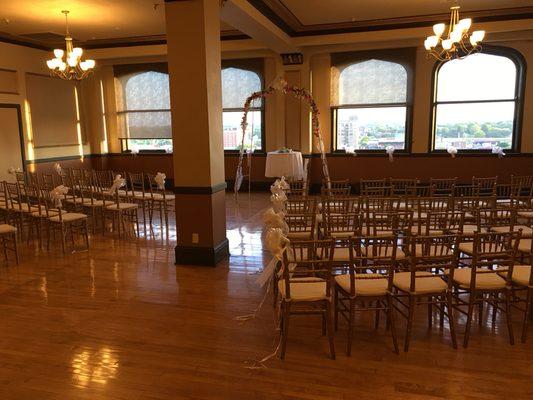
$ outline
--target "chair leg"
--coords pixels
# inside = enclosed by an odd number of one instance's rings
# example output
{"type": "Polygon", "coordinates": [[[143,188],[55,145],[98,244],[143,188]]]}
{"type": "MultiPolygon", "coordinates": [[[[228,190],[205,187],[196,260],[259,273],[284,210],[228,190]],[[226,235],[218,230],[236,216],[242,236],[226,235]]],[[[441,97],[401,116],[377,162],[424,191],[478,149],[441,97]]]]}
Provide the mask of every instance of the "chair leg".
{"type": "Polygon", "coordinates": [[[282,312],[281,310],[282,316],[282,338],[280,358],[284,360],[286,350],[286,346],[289,329],[290,307],[290,303],[288,302],[283,301],[282,304],[282,312]]]}
{"type": "Polygon", "coordinates": [[[353,331],[353,327],[355,316],[355,300],[351,298],[349,300],[349,307],[348,314],[349,312],[348,325],[348,330],[347,351],[347,356],[351,356],[352,343],[353,331]]]}
{"type": "Polygon", "coordinates": [[[404,347],[404,352],[408,352],[413,322],[414,316],[415,299],[411,296],[409,294],[409,301],[408,299],[409,304],[407,324],[405,340],[404,347]]]}
{"type": "Polygon", "coordinates": [[[339,306],[339,294],[337,286],[335,284],[334,291],[334,327],[335,331],[338,331],[338,326],[339,306]]]}
{"type": "Polygon", "coordinates": [[[506,289],[504,294],[505,296],[506,318],[507,324],[510,343],[512,345],[514,345],[514,336],[512,324],[511,305],[511,298],[512,294],[510,290],[511,289],[506,289]]]}
{"type": "Polygon", "coordinates": [[[66,254],[66,234],[64,225],[61,222],[61,240],[62,250],[63,254],[66,254]]]}
{"type": "Polygon", "coordinates": [[[332,309],[331,310],[332,304],[330,301],[327,301],[326,314],[327,312],[327,331],[330,350],[330,355],[331,359],[335,360],[336,356],[335,351],[334,338],[333,319],[332,321],[333,316],[332,309]]]}
{"type": "Polygon", "coordinates": [[[428,301],[427,310],[428,324],[428,328],[431,329],[432,327],[432,306],[431,301],[432,303],[432,297],[430,296],[428,296],[427,301],[428,301]]]}
{"type": "Polygon", "coordinates": [[[531,302],[533,290],[532,288],[528,288],[527,291],[526,301],[524,314],[521,338],[521,342],[525,344],[527,336],[527,331],[529,315],[531,307],[531,302]]]}
{"type": "Polygon", "coordinates": [[[483,313],[484,303],[483,298],[484,300],[484,296],[482,293],[479,298],[478,313],[478,324],[481,329],[483,325],[483,313]]]}
{"type": "MultiPolygon", "coordinates": [[[[449,325],[450,329],[450,333],[452,341],[452,347],[457,350],[457,339],[456,335],[455,322],[453,314],[453,298],[452,293],[450,290],[447,294],[447,303],[446,305],[448,316],[449,325]]],[[[444,315],[444,305],[443,303],[442,308],[441,315],[444,315]]],[[[441,323],[441,328],[443,325],[443,323],[441,323]]]]}
{"type": "Polygon", "coordinates": [[[392,300],[392,296],[389,294],[386,301],[387,307],[387,324],[390,328],[393,342],[394,350],[395,354],[399,354],[399,350],[397,340],[394,312],[392,300]]]}
{"type": "MultiPolygon", "coordinates": [[[[380,310],[378,309],[375,314],[374,328],[377,330],[379,328],[380,314],[380,310]]],[[[377,307],[379,307],[380,306],[379,302],[376,303],[377,307]]]]}
{"type": "Polygon", "coordinates": [[[476,298],[476,294],[472,292],[469,296],[469,300],[467,314],[467,320],[465,328],[465,333],[463,343],[463,347],[466,348],[468,347],[469,338],[471,325],[472,321],[472,317],[475,299],[476,298]]]}

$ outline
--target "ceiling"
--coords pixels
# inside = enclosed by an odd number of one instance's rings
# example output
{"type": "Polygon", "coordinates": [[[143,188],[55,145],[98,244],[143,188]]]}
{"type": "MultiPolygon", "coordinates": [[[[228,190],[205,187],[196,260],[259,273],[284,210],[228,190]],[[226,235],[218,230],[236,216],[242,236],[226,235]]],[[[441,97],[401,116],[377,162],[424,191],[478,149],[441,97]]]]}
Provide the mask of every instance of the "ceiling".
{"type": "MultiPolygon", "coordinates": [[[[66,9],[70,10],[69,20],[71,35],[86,47],[106,47],[123,45],[165,43],[165,29],[164,0],[0,0],[0,39],[39,47],[48,48],[62,42],[65,29],[65,22],[61,10],[66,9]]],[[[447,17],[451,0],[247,0],[290,36],[295,36],[401,28],[408,26],[422,26],[447,17]]],[[[461,9],[479,21],[489,20],[533,18],[533,0],[461,0],[461,9]]],[[[248,37],[221,21],[222,39],[237,39],[248,37]]]]}
{"type": "MultiPolygon", "coordinates": [[[[298,36],[391,29],[407,27],[425,26],[438,21],[446,21],[449,17],[449,8],[456,2],[451,0],[297,0],[247,0],[277,25],[291,36],[298,36]]],[[[533,18],[533,0],[460,0],[461,11],[478,22],[517,19],[533,18]]]]}

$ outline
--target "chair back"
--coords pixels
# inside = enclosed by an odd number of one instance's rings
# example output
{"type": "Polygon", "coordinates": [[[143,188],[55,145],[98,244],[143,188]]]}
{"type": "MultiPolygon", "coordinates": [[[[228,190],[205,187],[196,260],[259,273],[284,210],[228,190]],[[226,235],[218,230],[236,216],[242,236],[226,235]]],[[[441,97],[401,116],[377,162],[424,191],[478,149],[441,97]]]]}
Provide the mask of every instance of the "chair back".
{"type": "Polygon", "coordinates": [[[457,181],[457,177],[453,178],[430,178],[430,184],[434,189],[434,195],[439,196],[445,195],[446,196],[453,196],[455,187],[457,181]]]}
{"type": "Polygon", "coordinates": [[[323,233],[326,238],[330,238],[342,241],[347,241],[351,236],[360,235],[360,231],[362,226],[362,217],[360,213],[323,213],[323,233]]]}
{"type": "Polygon", "coordinates": [[[330,239],[325,240],[297,241],[290,241],[283,256],[283,263],[284,267],[281,272],[281,279],[284,281],[285,299],[291,299],[291,287],[295,282],[299,285],[309,285],[324,282],[326,287],[326,297],[331,298],[331,286],[332,266],[334,251],[334,241],[330,239]]]}
{"type": "Polygon", "coordinates": [[[316,198],[302,197],[290,197],[285,204],[285,209],[287,214],[315,213],[317,208],[317,202],[316,198]]]}

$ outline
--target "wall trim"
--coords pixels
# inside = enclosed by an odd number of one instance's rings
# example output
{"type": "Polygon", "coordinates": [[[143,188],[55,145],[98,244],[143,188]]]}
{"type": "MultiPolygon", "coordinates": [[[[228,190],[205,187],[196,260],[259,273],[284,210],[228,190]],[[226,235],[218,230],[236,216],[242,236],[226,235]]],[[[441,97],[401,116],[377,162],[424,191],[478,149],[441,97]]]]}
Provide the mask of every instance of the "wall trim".
{"type": "Polygon", "coordinates": [[[229,249],[229,242],[227,238],[224,238],[224,240],[216,246],[211,247],[203,246],[181,246],[179,245],[175,247],[175,265],[184,265],[207,266],[215,267],[220,262],[228,258],[230,254],[229,249]]]}
{"type": "Polygon", "coordinates": [[[227,186],[226,182],[224,182],[211,186],[199,186],[195,187],[191,186],[174,186],[174,194],[186,194],[199,195],[197,194],[206,195],[204,194],[210,195],[214,194],[218,192],[226,190],[227,186]]]}

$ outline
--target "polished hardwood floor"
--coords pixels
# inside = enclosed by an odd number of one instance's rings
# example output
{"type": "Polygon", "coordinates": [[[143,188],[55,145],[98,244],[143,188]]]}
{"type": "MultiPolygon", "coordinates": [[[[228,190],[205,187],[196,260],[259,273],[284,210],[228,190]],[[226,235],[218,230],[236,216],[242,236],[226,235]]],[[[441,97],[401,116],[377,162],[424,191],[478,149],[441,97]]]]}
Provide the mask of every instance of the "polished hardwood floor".
{"type": "MultiPolygon", "coordinates": [[[[425,309],[419,307],[409,353],[395,355],[384,322],[375,330],[371,315],[357,317],[352,357],[345,357],[346,327],[341,325],[336,337],[337,360],[329,360],[327,339],[321,335],[321,321],[314,317],[292,318],[286,360],[271,359],[264,370],[245,369],[248,361],[259,359],[272,352],[276,344],[274,314],[270,298],[256,318],[242,325],[233,318],[248,313],[262,300],[263,292],[255,284],[255,275],[270,257],[262,247],[261,213],[268,204],[268,194],[256,193],[249,198],[246,193],[236,202],[232,195],[227,195],[228,235],[231,251],[231,260],[215,268],[172,265],[175,230],[168,241],[159,237],[126,241],[98,235],[92,238],[91,251],[63,256],[59,250],[40,252],[24,245],[20,267],[0,265],[0,399],[33,400],[121,399],[134,400],[193,399],[533,399],[533,332],[526,343],[509,346],[504,321],[485,321],[483,330],[474,325],[469,348],[451,349],[447,327],[440,329],[436,317],[433,329],[428,330],[425,309]]],[[[459,340],[463,338],[464,320],[458,319],[459,340]]],[[[519,340],[520,315],[515,314],[515,328],[519,340]]],[[[399,318],[398,329],[403,337],[404,322],[399,318]]]]}

